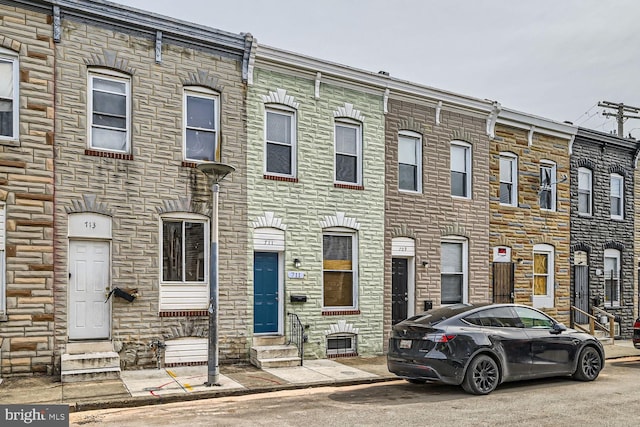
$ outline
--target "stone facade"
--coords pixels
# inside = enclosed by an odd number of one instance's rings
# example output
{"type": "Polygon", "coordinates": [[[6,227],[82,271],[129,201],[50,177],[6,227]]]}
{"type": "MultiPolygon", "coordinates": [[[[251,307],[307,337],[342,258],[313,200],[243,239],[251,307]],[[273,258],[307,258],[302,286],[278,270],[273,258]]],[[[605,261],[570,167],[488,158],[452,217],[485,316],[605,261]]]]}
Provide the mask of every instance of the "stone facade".
{"type": "MultiPolygon", "coordinates": [[[[633,334],[632,329],[636,314],[636,304],[637,286],[634,277],[636,270],[634,250],[634,227],[635,205],[634,188],[635,158],[639,144],[634,140],[625,139],[587,129],[579,129],[572,147],[571,162],[571,259],[572,273],[576,265],[575,251],[587,252],[588,284],[588,306],[585,311],[592,313],[591,308],[595,306],[621,318],[621,336],[628,338],[633,334]],[[611,304],[605,301],[605,278],[604,253],[606,249],[614,249],[620,251],[620,297],[619,304],[611,304]],[[592,173],[592,199],[591,214],[580,213],[578,207],[578,172],[580,168],[587,168],[592,173]],[[623,219],[611,219],[610,190],[612,172],[622,176],[624,180],[623,207],[623,219]]],[[[572,274],[572,296],[576,296],[576,275],[572,274]]]]}
{"type": "Polygon", "coordinates": [[[211,190],[206,178],[183,154],[184,107],[183,88],[188,87],[205,88],[218,94],[220,108],[221,162],[237,166],[237,170],[220,185],[219,230],[219,341],[220,361],[246,359],[248,351],[248,324],[246,254],[247,248],[245,115],[242,61],[246,41],[250,45],[250,36],[232,35],[201,27],[185,28],[185,24],[158,17],[140,16],[133,10],[111,15],[108,9],[89,12],[66,13],[63,7],[60,40],[56,48],[57,64],[56,167],[55,256],[55,339],[57,355],[62,354],[69,339],[70,291],[72,272],[70,245],[84,235],[69,227],[75,217],[103,218],[111,231],[96,240],[109,242],[109,282],[106,287],[136,290],[137,297],[132,303],[114,296],[111,300],[110,337],[124,367],[156,366],[151,342],[186,337],[206,337],[208,326],[207,306],[165,311],[160,306],[162,239],[162,216],[171,214],[208,221],[211,210],[211,190]],[[88,145],[90,127],[88,105],[90,94],[88,73],[94,70],[119,73],[128,79],[131,89],[131,140],[129,153],[91,149],[88,145]],[[191,33],[188,38],[180,38],[183,30],[191,33]],[[155,30],[163,30],[161,39],[155,30]],[[119,20],[125,15],[128,22],[119,20]]]}
{"type": "Polygon", "coordinates": [[[16,137],[0,137],[0,218],[5,219],[0,226],[0,254],[6,262],[5,271],[0,267],[5,287],[0,283],[0,345],[0,376],[40,373],[51,373],[54,350],[53,209],[54,195],[53,133],[54,129],[54,48],[50,14],[36,5],[23,6],[0,4],[0,58],[14,58],[19,69],[18,89],[19,129],[16,137]]]}
{"type": "MultiPolygon", "coordinates": [[[[486,122],[488,111],[473,111],[448,103],[437,110],[437,100],[422,99],[418,101],[410,99],[400,99],[392,92],[386,117],[385,244],[385,332],[389,332],[392,321],[392,258],[407,258],[409,264],[408,315],[423,311],[425,301],[431,302],[435,306],[441,305],[441,249],[443,239],[453,237],[465,242],[467,260],[466,273],[466,297],[463,302],[486,302],[490,300],[488,251],[489,253],[489,138],[486,132],[486,122]],[[413,192],[399,190],[398,142],[399,134],[407,131],[422,137],[422,191],[413,192]],[[452,140],[468,144],[471,152],[471,182],[470,197],[466,198],[452,196],[450,159],[452,140]],[[407,257],[401,252],[393,254],[393,238],[411,238],[413,242],[415,255],[407,257]]],[[[488,101],[485,106],[486,110],[492,108],[488,101]]]]}
{"type": "MultiPolygon", "coordinates": [[[[316,81],[316,71],[295,67],[299,57],[283,53],[290,61],[288,66],[268,64],[269,56],[280,56],[280,52],[262,55],[259,47],[251,86],[247,94],[248,142],[247,180],[249,215],[256,251],[264,251],[256,237],[269,231],[282,234],[282,246],[276,250],[282,262],[284,304],[282,313],[294,312],[307,327],[308,342],[305,346],[306,358],[327,358],[327,336],[336,333],[346,333],[356,337],[358,354],[382,354],[383,278],[384,186],[384,122],[382,98],[383,89],[362,89],[334,75],[323,72],[321,81],[316,81]],[[356,306],[349,309],[329,310],[323,306],[323,230],[335,227],[357,234],[358,280],[356,306]],[[296,136],[297,173],[295,177],[280,177],[265,173],[265,107],[285,107],[294,113],[297,121],[296,136]],[[363,151],[362,158],[363,178],[361,187],[334,184],[334,146],[335,120],[349,119],[361,126],[363,151]],[[306,302],[290,302],[291,295],[305,295],[306,302]],[[303,278],[289,277],[288,272],[303,272],[303,278]],[[295,258],[303,262],[300,270],[292,266],[295,258]]],[[[247,256],[247,269],[251,272],[246,293],[253,295],[254,284],[251,279],[253,268],[253,251],[250,247],[247,256]]],[[[305,57],[306,64],[314,61],[305,57]]]]}
{"type": "MultiPolygon", "coordinates": [[[[510,249],[510,261],[515,264],[513,287],[514,302],[538,307],[568,325],[570,317],[570,271],[569,267],[570,245],[570,184],[567,178],[570,174],[569,157],[569,143],[576,130],[568,125],[541,122],[536,118],[531,118],[532,122],[527,123],[528,116],[522,115],[518,124],[499,118],[490,147],[490,207],[490,234],[489,243],[492,251],[499,247],[510,249]],[[548,245],[553,248],[548,260],[553,261],[552,301],[541,305],[534,302],[534,245],[548,245]],[[508,206],[500,202],[500,152],[517,156],[517,206],[508,206]],[[544,210],[540,208],[540,166],[543,161],[552,162],[555,166],[556,205],[554,210],[544,210]],[[552,128],[542,128],[545,124],[552,128]]],[[[492,252],[489,260],[495,260],[492,252]]],[[[491,278],[493,284],[493,272],[491,278]]]]}

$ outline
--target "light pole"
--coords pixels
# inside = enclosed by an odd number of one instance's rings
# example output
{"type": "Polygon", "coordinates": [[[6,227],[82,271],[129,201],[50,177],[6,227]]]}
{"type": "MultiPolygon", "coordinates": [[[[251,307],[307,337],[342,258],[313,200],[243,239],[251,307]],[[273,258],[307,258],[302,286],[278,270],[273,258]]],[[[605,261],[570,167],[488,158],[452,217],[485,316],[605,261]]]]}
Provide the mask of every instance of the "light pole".
{"type": "Polygon", "coordinates": [[[208,377],[205,386],[219,386],[218,339],[218,203],[219,183],[229,174],[236,169],[232,166],[216,162],[198,163],[197,168],[205,174],[212,182],[212,212],[211,217],[209,281],[210,281],[209,318],[208,349],[208,377]]]}

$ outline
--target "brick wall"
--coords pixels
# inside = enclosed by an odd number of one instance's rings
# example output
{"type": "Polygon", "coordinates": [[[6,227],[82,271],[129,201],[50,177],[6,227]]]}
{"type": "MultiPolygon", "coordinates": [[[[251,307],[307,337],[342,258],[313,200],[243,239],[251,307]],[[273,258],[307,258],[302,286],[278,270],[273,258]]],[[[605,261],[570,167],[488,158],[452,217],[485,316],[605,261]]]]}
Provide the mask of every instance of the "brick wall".
{"type": "Polygon", "coordinates": [[[436,124],[435,108],[419,103],[390,98],[386,120],[385,261],[385,332],[389,332],[391,324],[391,243],[394,236],[406,235],[415,239],[415,313],[423,311],[425,300],[432,300],[435,306],[440,305],[441,295],[441,243],[444,236],[454,235],[466,238],[468,243],[468,301],[473,302],[487,302],[490,297],[488,262],[489,242],[489,142],[486,133],[486,116],[461,112],[449,106],[442,107],[440,124],[436,124]],[[422,175],[423,193],[407,193],[398,190],[398,133],[404,130],[422,133],[422,175]],[[461,140],[472,145],[472,197],[467,199],[451,197],[450,146],[451,140],[461,140]]]}
{"type": "MultiPolygon", "coordinates": [[[[250,87],[247,100],[249,145],[248,156],[248,194],[250,223],[270,211],[286,225],[285,270],[291,270],[294,257],[303,261],[304,279],[285,279],[285,312],[292,311],[298,314],[303,324],[308,325],[309,342],[306,347],[308,357],[325,357],[325,331],[342,319],[358,330],[358,350],[360,354],[380,354],[382,349],[383,271],[384,124],[381,95],[369,94],[346,85],[321,84],[319,100],[314,97],[314,75],[304,77],[266,70],[257,63],[254,76],[254,84],[250,87]],[[322,315],[322,228],[320,222],[327,216],[335,216],[338,211],[359,222],[359,259],[358,314],[322,315]],[[282,88],[300,104],[297,113],[297,130],[298,182],[264,180],[264,125],[265,109],[262,96],[282,88]],[[334,188],[334,111],[350,102],[365,118],[363,125],[363,189],[334,188]],[[307,303],[289,304],[289,294],[303,294],[308,296],[307,303]]],[[[250,247],[247,256],[247,269],[252,271],[252,252],[250,247]]],[[[249,280],[247,293],[253,294],[253,283],[249,280]]]]}
{"type": "Polygon", "coordinates": [[[0,47],[18,55],[19,67],[19,113],[20,117],[19,138],[14,140],[0,140],[0,202],[6,205],[6,284],[7,316],[0,318],[0,335],[4,338],[0,347],[1,376],[51,372],[54,346],[53,231],[53,184],[54,180],[53,159],[54,94],[54,48],[51,36],[51,17],[44,13],[0,4],[0,47]]]}
{"type": "Polygon", "coordinates": [[[116,297],[112,302],[112,338],[127,366],[153,364],[150,340],[205,332],[209,319],[197,313],[165,317],[159,317],[160,213],[166,202],[181,206],[184,198],[205,204],[208,216],[211,194],[203,175],[190,165],[182,164],[183,84],[196,76],[209,81],[214,80],[221,91],[221,109],[222,161],[237,166],[237,170],[221,184],[219,218],[219,331],[220,357],[222,361],[246,358],[248,353],[247,328],[246,227],[244,97],[240,58],[208,49],[163,43],[161,63],[155,62],[155,40],[105,26],[92,26],[79,21],[62,19],[62,40],[57,46],[58,105],[56,147],[56,341],[58,350],[63,351],[67,338],[67,319],[68,211],[74,211],[76,204],[82,205],[84,197],[91,197],[112,215],[113,225],[111,283],[115,286],[138,289],[140,295],[132,304],[116,297]],[[132,158],[113,158],[96,156],[85,152],[87,145],[87,64],[108,63],[111,56],[131,74],[132,114],[132,158]]]}

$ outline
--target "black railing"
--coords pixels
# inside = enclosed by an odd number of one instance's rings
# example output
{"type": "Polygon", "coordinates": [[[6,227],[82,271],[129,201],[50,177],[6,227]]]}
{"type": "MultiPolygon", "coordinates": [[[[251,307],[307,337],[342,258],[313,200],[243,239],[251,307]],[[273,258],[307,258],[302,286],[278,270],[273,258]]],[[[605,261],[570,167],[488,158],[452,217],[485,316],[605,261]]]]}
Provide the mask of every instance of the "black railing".
{"type": "Polygon", "coordinates": [[[298,349],[298,353],[300,360],[300,365],[303,366],[304,350],[304,344],[307,339],[307,337],[304,332],[304,327],[296,313],[288,313],[289,323],[289,337],[287,345],[294,344],[298,349]]]}

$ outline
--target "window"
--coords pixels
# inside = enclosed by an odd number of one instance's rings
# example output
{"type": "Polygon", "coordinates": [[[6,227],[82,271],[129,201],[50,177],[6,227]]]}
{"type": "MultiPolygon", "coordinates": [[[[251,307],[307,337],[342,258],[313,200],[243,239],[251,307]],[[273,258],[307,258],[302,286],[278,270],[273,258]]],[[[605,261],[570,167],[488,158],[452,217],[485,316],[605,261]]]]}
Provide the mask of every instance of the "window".
{"type": "Polygon", "coordinates": [[[336,334],[332,335],[327,335],[327,355],[352,355],[357,353],[356,346],[357,339],[357,335],[353,334],[336,334]]]}
{"type": "Polygon", "coordinates": [[[580,167],[578,171],[578,210],[579,214],[588,215],[592,215],[592,171],[589,169],[580,167]]]}
{"type": "Polygon", "coordinates": [[[466,240],[462,240],[454,238],[445,240],[441,244],[441,304],[467,303],[467,245],[466,240]]]}
{"type": "Polygon", "coordinates": [[[420,136],[408,132],[399,134],[398,144],[399,180],[399,189],[409,191],[422,192],[422,140],[420,136]]]}
{"type": "Polygon", "coordinates": [[[455,141],[451,143],[450,154],[451,182],[451,195],[460,197],[469,198],[471,197],[471,145],[456,141],[455,141]]]}
{"type": "Polygon", "coordinates": [[[335,182],[356,185],[361,185],[361,154],[361,128],[359,124],[344,121],[335,123],[335,182]]]}
{"type": "Polygon", "coordinates": [[[14,139],[18,137],[18,121],[19,101],[18,103],[19,81],[18,74],[19,70],[17,57],[0,47],[0,139],[14,139]]]}
{"type": "Polygon", "coordinates": [[[265,169],[265,173],[292,177],[296,175],[296,154],[295,147],[296,143],[295,130],[295,114],[291,111],[268,109],[266,112],[266,119],[265,132],[266,136],[265,169]]]}
{"type": "Polygon", "coordinates": [[[546,210],[556,210],[556,188],[557,184],[556,173],[556,165],[550,162],[543,162],[540,166],[540,188],[539,192],[540,198],[540,208],[546,210]]]}
{"type": "Polygon", "coordinates": [[[613,249],[605,249],[604,259],[605,279],[605,306],[620,306],[620,251],[613,249]]]}
{"type": "Polygon", "coordinates": [[[218,158],[217,154],[219,133],[218,129],[219,127],[218,97],[215,93],[204,88],[190,88],[184,90],[184,121],[185,125],[184,142],[185,140],[184,155],[186,160],[197,161],[216,161],[218,158]]]}
{"type": "Polygon", "coordinates": [[[517,206],[517,188],[518,184],[517,179],[518,168],[517,163],[517,157],[510,153],[500,153],[500,188],[499,193],[500,203],[504,205],[517,206]]]}
{"type": "Polygon", "coordinates": [[[520,320],[517,317],[510,307],[497,307],[480,311],[465,317],[464,320],[470,323],[478,326],[495,327],[522,327],[520,320]]]}
{"type": "Polygon", "coordinates": [[[554,307],[554,250],[553,246],[546,244],[534,245],[533,282],[533,307],[554,307]]]}
{"type": "Polygon", "coordinates": [[[323,306],[326,308],[355,308],[357,299],[356,297],[357,281],[357,241],[355,233],[339,232],[325,232],[323,235],[323,306]]]}
{"type": "Polygon", "coordinates": [[[514,309],[519,317],[519,323],[521,323],[524,328],[545,329],[552,329],[555,323],[551,318],[540,312],[531,308],[525,307],[516,306],[514,309]]]}
{"type": "Polygon", "coordinates": [[[0,203],[0,321],[6,316],[6,272],[5,268],[6,264],[5,252],[6,244],[6,208],[4,203],[0,203]]]}
{"type": "Polygon", "coordinates": [[[90,95],[88,100],[89,122],[90,130],[89,147],[96,149],[124,152],[130,152],[130,130],[130,79],[121,74],[99,74],[91,72],[89,76],[89,87],[90,95]]]}
{"type": "Polygon", "coordinates": [[[162,282],[205,282],[205,261],[205,223],[173,219],[164,219],[162,225],[162,282]]]}
{"type": "Polygon", "coordinates": [[[616,219],[623,219],[623,204],[624,182],[624,178],[620,175],[616,174],[612,174],[610,182],[610,194],[611,214],[611,218],[616,219]]]}

